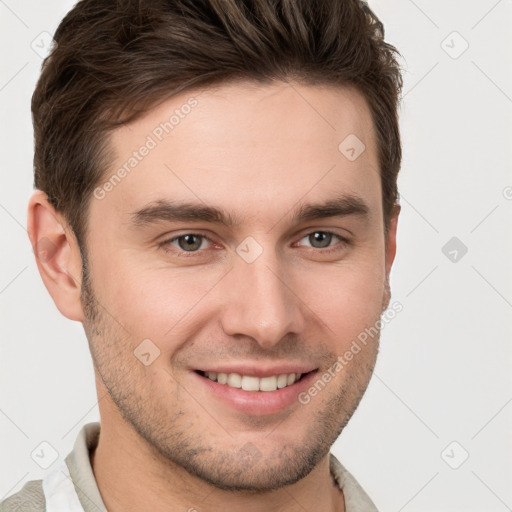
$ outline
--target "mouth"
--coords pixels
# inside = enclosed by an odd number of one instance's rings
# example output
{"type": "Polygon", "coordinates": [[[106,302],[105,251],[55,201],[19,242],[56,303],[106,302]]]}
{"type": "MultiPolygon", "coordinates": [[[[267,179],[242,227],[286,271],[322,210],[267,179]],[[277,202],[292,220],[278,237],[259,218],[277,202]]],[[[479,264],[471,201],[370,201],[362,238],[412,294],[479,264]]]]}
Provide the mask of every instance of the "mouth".
{"type": "Polygon", "coordinates": [[[218,404],[222,409],[226,406],[230,410],[246,415],[271,418],[275,415],[296,409],[300,404],[298,396],[310,386],[316,377],[318,368],[312,370],[304,366],[303,367],[261,370],[251,366],[243,368],[237,368],[237,372],[227,368],[217,368],[213,371],[209,370],[195,370],[191,373],[195,378],[198,386],[208,394],[212,401],[211,405],[218,404]]]}
{"type": "Polygon", "coordinates": [[[203,377],[232,388],[239,389],[251,392],[270,392],[289,387],[299,381],[309,373],[288,373],[272,375],[263,377],[259,377],[250,375],[245,375],[238,373],[228,373],[198,370],[197,373],[203,377]]]}

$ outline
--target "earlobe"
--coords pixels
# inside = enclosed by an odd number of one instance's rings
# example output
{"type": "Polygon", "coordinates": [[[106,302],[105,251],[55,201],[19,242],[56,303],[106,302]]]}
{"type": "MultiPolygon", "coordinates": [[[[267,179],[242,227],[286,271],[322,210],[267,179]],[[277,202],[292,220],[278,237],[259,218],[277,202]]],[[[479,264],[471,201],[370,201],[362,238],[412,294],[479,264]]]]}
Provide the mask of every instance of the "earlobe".
{"type": "Polygon", "coordinates": [[[44,192],[38,190],[31,196],[28,207],[28,232],[31,244],[33,248],[39,272],[47,289],[60,312],[69,319],[83,321],[83,313],[80,299],[81,283],[81,256],[76,237],[64,218],[49,202],[44,192]]]}

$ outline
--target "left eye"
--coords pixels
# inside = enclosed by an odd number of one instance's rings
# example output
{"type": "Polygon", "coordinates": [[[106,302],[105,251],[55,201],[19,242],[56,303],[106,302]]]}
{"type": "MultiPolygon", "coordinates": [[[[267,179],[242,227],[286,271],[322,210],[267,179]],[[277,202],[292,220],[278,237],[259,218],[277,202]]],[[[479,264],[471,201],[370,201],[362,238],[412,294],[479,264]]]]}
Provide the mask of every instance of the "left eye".
{"type": "Polygon", "coordinates": [[[301,240],[307,239],[313,248],[320,249],[327,248],[331,246],[331,242],[333,241],[333,237],[339,240],[343,241],[343,239],[338,235],[334,233],[325,231],[315,231],[303,237],[301,240]]]}

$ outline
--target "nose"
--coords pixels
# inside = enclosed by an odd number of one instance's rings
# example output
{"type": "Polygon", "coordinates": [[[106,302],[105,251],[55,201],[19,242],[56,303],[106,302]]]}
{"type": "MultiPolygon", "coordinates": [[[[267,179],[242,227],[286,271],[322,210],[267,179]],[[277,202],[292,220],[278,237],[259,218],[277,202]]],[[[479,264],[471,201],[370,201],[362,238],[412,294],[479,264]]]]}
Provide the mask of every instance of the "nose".
{"type": "Polygon", "coordinates": [[[283,266],[272,251],[264,251],[256,261],[248,263],[236,255],[232,271],[227,275],[227,279],[223,281],[221,323],[225,333],[232,336],[252,337],[262,348],[269,349],[276,345],[287,335],[300,333],[304,327],[303,308],[303,302],[293,291],[293,283],[290,276],[291,272],[282,272],[283,266]]]}

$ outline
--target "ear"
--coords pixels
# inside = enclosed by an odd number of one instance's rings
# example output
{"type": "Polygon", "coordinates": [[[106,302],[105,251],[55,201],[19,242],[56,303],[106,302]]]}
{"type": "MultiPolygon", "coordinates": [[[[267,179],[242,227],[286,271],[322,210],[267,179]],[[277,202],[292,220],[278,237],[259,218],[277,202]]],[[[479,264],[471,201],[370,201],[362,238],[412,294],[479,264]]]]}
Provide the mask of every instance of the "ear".
{"type": "Polygon", "coordinates": [[[82,262],[79,247],[75,235],[62,215],[48,202],[48,198],[44,192],[37,189],[30,198],[28,208],[28,233],[36,258],[37,267],[44,283],[60,312],[69,319],[82,322],[84,318],[80,299],[82,262]]]}
{"type": "Polygon", "coordinates": [[[395,258],[396,252],[396,239],[398,218],[401,208],[400,204],[395,204],[391,216],[385,242],[385,286],[382,311],[384,311],[389,305],[391,297],[391,293],[389,280],[391,268],[395,258]]]}

